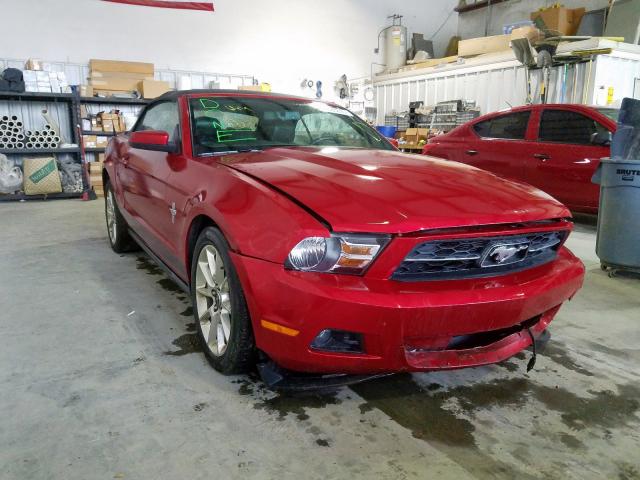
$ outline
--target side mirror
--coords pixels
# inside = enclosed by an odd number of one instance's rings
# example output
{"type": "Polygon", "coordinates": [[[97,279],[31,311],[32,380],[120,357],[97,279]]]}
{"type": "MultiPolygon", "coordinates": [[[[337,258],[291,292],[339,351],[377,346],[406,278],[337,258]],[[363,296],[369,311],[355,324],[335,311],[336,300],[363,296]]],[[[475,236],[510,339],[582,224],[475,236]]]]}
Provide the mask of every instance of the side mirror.
{"type": "Polygon", "coordinates": [[[130,147],[145,150],[158,151],[170,153],[177,153],[179,150],[177,143],[169,141],[169,133],[164,131],[148,130],[142,131],[131,132],[129,139],[130,147]]]}
{"type": "Polygon", "coordinates": [[[604,146],[609,146],[611,143],[611,132],[607,131],[598,131],[600,132],[593,133],[591,137],[591,142],[593,145],[604,146]]]}

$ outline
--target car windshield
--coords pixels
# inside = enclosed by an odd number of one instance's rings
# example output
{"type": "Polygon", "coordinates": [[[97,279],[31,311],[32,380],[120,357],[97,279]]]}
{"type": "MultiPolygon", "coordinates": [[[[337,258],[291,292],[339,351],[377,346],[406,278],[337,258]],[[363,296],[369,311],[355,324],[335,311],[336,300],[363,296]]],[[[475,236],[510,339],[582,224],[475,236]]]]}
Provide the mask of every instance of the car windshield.
{"type": "Polygon", "coordinates": [[[616,122],[617,122],[619,113],[619,109],[611,108],[596,108],[597,111],[603,115],[616,122]]]}
{"type": "Polygon", "coordinates": [[[237,96],[222,97],[218,96],[210,97],[190,98],[190,109],[194,154],[203,155],[222,152],[256,150],[277,146],[316,146],[392,150],[393,148],[376,130],[346,109],[324,103],[310,100],[269,97],[256,98],[237,96]]]}

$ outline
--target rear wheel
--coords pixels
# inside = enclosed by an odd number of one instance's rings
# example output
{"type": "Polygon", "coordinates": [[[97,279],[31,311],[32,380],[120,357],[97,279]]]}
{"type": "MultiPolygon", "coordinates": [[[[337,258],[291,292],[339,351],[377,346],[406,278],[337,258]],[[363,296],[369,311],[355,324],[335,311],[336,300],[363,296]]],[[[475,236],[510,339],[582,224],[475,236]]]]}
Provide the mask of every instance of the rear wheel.
{"type": "Polygon", "coordinates": [[[137,249],[137,245],[129,234],[128,227],[118,208],[113,190],[108,180],[105,186],[105,216],[110,244],[113,250],[117,253],[123,253],[137,249]]]}
{"type": "Polygon", "coordinates": [[[199,338],[206,357],[215,369],[225,374],[245,373],[254,363],[255,347],[250,319],[242,287],[228,252],[228,245],[221,232],[216,228],[208,227],[200,235],[195,245],[191,268],[191,291],[193,310],[199,338]]]}

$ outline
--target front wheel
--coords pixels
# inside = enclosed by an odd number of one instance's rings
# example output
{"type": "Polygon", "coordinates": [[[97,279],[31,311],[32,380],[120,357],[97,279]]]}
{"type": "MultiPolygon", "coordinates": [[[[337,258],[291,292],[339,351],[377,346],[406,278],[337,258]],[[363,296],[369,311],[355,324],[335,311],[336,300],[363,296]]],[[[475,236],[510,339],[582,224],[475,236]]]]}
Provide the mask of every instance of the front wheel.
{"type": "Polygon", "coordinates": [[[194,316],[199,338],[206,357],[214,368],[224,374],[245,373],[254,364],[255,346],[250,319],[242,287],[228,252],[228,245],[222,233],[217,228],[207,227],[200,235],[195,246],[191,266],[191,293],[194,316]]]}
{"type": "Polygon", "coordinates": [[[107,181],[105,187],[105,215],[108,233],[109,241],[112,248],[116,253],[123,253],[137,249],[137,245],[130,235],[126,222],[118,208],[113,190],[109,181],[107,181]]]}

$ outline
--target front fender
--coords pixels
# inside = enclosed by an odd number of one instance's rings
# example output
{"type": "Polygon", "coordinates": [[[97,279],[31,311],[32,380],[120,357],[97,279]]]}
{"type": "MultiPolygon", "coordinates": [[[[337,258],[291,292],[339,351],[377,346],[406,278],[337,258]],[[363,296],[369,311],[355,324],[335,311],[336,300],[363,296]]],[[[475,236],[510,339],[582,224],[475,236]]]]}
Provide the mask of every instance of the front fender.
{"type": "Polygon", "coordinates": [[[188,233],[195,219],[201,216],[209,217],[222,231],[234,252],[243,255],[278,263],[283,263],[290,250],[303,238],[309,236],[328,236],[327,228],[301,207],[274,189],[242,173],[222,165],[211,165],[215,172],[206,175],[207,181],[198,192],[185,206],[185,213],[187,229],[183,249],[185,264],[189,265],[188,233]]]}

